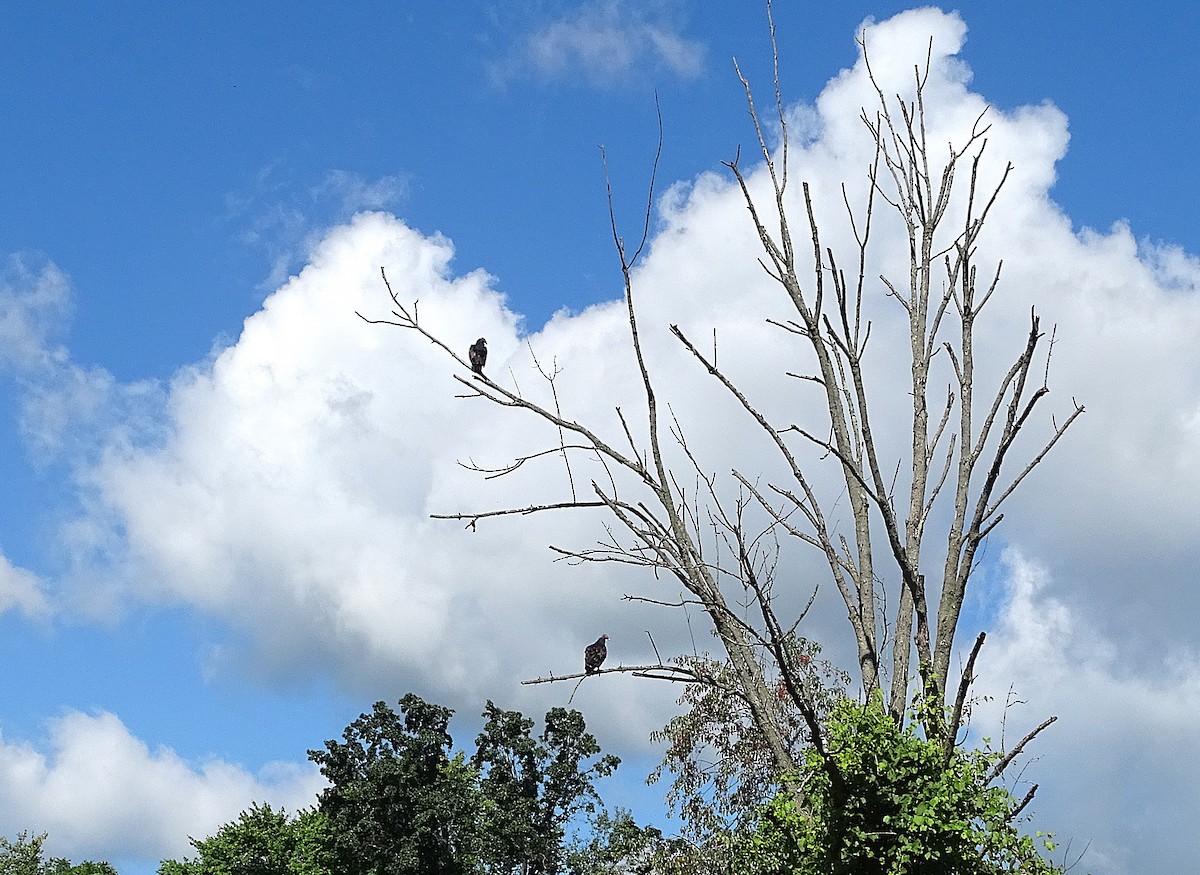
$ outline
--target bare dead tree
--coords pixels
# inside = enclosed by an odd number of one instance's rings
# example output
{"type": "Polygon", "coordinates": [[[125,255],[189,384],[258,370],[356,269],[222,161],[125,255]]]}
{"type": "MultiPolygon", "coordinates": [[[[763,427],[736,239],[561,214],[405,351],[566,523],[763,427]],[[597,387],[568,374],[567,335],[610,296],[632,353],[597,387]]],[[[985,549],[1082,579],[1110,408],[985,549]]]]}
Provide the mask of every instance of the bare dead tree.
{"type": "MultiPolygon", "coordinates": [[[[1033,452],[1014,450],[1048,394],[1050,343],[1035,312],[997,384],[982,386],[975,359],[976,326],[999,285],[1001,265],[981,277],[978,257],[981,235],[1012,168],[1007,164],[988,190],[980,181],[989,128],[982,114],[964,140],[942,151],[928,142],[925,94],[933,51],[914,70],[912,97],[886,94],[872,70],[866,44],[860,43],[878,103],[860,118],[874,149],[865,201],[856,204],[843,184],[842,205],[855,243],[848,255],[825,243],[811,186],[801,182],[803,242],[793,238],[789,191],[789,139],[772,21],[777,146],[771,148],[749,82],[738,68],[771,193],[761,202],[738,157],[726,164],[741,191],[762,247],[762,264],[795,310],[795,319],[772,323],[799,339],[816,372],[797,371],[822,392],[826,416],[818,422],[772,424],[753,397],[718,366],[715,349],[705,352],[675,325],[671,333],[777,450],[788,479],[762,484],[751,471],[732,471],[739,497],[732,503],[689,448],[682,426],[664,408],[645,356],[635,300],[634,270],[648,242],[654,193],[652,172],[641,235],[631,249],[618,231],[607,167],[605,173],[613,241],[621,264],[630,352],[642,387],[635,418],[618,406],[616,439],[563,414],[553,370],[541,371],[553,391],[552,405],[543,405],[485,374],[471,373],[467,362],[419,319],[417,304],[405,304],[382,273],[393,307],[390,318],[364,320],[413,330],[457,362],[465,395],[517,410],[552,425],[558,440],[496,468],[467,464],[487,477],[504,476],[536,459],[556,457],[566,462],[571,498],[487,511],[468,510],[436,515],[475,526],[487,518],[596,508],[608,513],[604,539],[592,548],[553,547],[562,556],[578,561],[629,564],[673,577],[687,594],[676,602],[635,598],[698,608],[706,615],[729,663],[723,682],[741,702],[781,775],[795,772],[795,726],[780,725],[778,701],[785,695],[801,722],[802,740],[820,754],[835,785],[839,775],[824,747],[820,716],[790,645],[801,617],[779,617],[780,586],[763,545],[780,534],[818,552],[847,608],[864,694],[881,696],[898,721],[916,694],[927,734],[953,750],[962,726],[980,635],[958,680],[950,679],[956,635],[969,582],[982,544],[1003,518],[1002,506],[1084,411],[1077,403],[1039,439],[1033,452]],[[865,366],[873,330],[863,306],[869,293],[890,297],[907,315],[912,439],[901,459],[887,455],[876,433],[877,401],[865,366]],[[909,262],[869,280],[874,229],[888,212],[901,222],[908,241],[909,262]],[[854,530],[846,536],[831,521],[805,453],[812,449],[840,473],[854,530]],[[937,507],[949,517],[940,574],[927,581],[929,522],[937,507]],[[605,474],[577,492],[571,457],[598,460],[605,474]],[[692,471],[673,469],[667,452],[682,453],[692,471]],[[905,469],[908,496],[895,496],[896,472],[905,469]],[[939,352],[951,363],[946,380],[933,367],[939,352]],[[749,521],[748,508],[758,508],[767,522],[756,526],[749,521]]],[[[714,683],[683,664],[662,665],[606,669],[675,681],[714,683]]],[[[579,674],[550,675],[526,683],[572,680],[579,674]]]]}
{"type": "MultiPolygon", "coordinates": [[[[773,489],[786,499],[782,507],[761,501],[779,521],[799,515],[808,521],[809,531],[792,533],[821,550],[845,603],[857,645],[863,686],[868,693],[883,692],[886,654],[879,645],[883,600],[876,586],[885,563],[900,581],[893,628],[888,707],[898,719],[909,701],[914,648],[917,677],[927,701],[945,701],[959,618],[979,547],[1003,518],[1002,505],[1084,411],[1077,402],[1031,457],[1013,460],[1012,448],[1046,394],[1050,351],[1036,313],[1010,367],[996,387],[979,386],[974,357],[976,323],[1000,282],[1000,264],[982,288],[975,260],[984,225],[1013,167],[1009,163],[991,191],[979,191],[979,174],[989,131],[981,115],[964,143],[950,146],[939,167],[927,138],[924,96],[932,49],[923,68],[914,68],[914,97],[887,97],[875,77],[865,42],[859,43],[879,105],[860,117],[876,148],[866,203],[856,210],[843,186],[843,202],[857,245],[849,278],[833,248],[824,245],[808,183],[801,184],[812,257],[804,268],[786,210],[788,122],[776,87],[776,110],[782,145],[769,149],[747,80],[741,76],[774,196],[769,222],[737,160],[726,163],[740,185],[765,253],[764,266],[789,297],[799,319],[780,326],[805,339],[814,356],[829,416],[821,428],[773,427],[740,390],[677,329],[675,334],[772,439],[791,470],[797,490],[773,489]],[[907,314],[910,332],[912,409],[909,495],[906,506],[898,506],[874,430],[873,396],[863,368],[872,326],[863,316],[871,235],[880,202],[891,208],[906,228],[910,259],[903,283],[883,273],[878,279],[907,314]],[[835,542],[807,472],[800,467],[784,432],[794,433],[837,460],[854,515],[855,543],[835,542]],[[921,567],[928,520],[944,489],[949,491],[950,521],[940,586],[930,586],[921,567]],[[945,227],[962,166],[970,171],[961,226],[945,227]],[[948,389],[931,384],[933,357],[943,350],[952,364],[953,380],[948,389]],[[877,550],[872,522],[880,523],[886,542],[877,550]],[[1039,360],[1046,366],[1037,383],[1039,360]]],[[[958,726],[929,724],[926,728],[952,745],[958,726]]]]}

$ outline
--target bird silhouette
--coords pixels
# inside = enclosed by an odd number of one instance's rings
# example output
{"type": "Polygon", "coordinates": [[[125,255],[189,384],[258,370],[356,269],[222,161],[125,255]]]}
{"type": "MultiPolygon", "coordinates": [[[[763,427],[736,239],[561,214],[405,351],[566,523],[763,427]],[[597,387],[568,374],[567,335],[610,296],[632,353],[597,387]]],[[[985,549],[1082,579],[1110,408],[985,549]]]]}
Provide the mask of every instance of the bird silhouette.
{"type": "Polygon", "coordinates": [[[469,358],[473,372],[481,375],[487,359],[488,352],[486,339],[481,337],[473,344],[469,347],[469,358]]]}
{"type": "Polygon", "coordinates": [[[602,634],[596,641],[585,648],[584,655],[584,665],[586,674],[596,673],[606,658],[607,655],[606,640],[610,637],[606,634],[602,634]]]}

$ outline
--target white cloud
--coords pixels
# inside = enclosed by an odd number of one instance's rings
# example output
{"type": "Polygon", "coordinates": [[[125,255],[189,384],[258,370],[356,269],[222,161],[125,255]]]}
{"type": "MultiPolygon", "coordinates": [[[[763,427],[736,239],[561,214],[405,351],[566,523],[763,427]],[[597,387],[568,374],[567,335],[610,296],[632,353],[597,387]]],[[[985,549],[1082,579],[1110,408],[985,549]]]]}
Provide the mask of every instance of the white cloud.
{"type": "Polygon", "coordinates": [[[400,175],[387,175],[374,179],[367,179],[359,174],[343,170],[333,170],[328,172],[323,180],[311,190],[313,198],[318,201],[334,199],[341,214],[347,217],[361,210],[395,209],[407,195],[410,183],[408,178],[400,175]]]}
{"type": "MultiPolygon", "coordinates": [[[[240,340],[206,365],[179,373],[171,389],[171,436],[159,450],[112,452],[93,473],[100,496],[122,516],[132,548],[161,595],[180,597],[207,609],[240,614],[253,625],[271,626],[279,660],[291,661],[293,648],[311,648],[322,659],[353,641],[386,663],[416,660],[443,635],[451,596],[405,562],[421,528],[431,455],[439,448],[439,426],[451,385],[445,378],[424,386],[422,377],[433,374],[430,349],[386,348],[387,334],[364,324],[353,311],[381,309],[379,264],[389,264],[396,282],[424,296],[422,315],[436,321],[455,311],[479,314],[458,342],[464,348],[479,332],[497,335],[510,323],[480,273],[452,282],[442,279],[451,250],[443,241],[425,240],[387,217],[366,213],[322,242],[308,267],[266,302],[262,311],[247,321],[240,340]]],[[[493,356],[503,356],[503,345],[493,344],[493,356]]]]}
{"type": "Polygon", "coordinates": [[[65,274],[53,263],[29,254],[15,254],[5,258],[0,275],[0,362],[20,374],[41,370],[61,360],[67,353],[52,341],[65,323],[71,308],[69,283],[65,274]]]}
{"type": "MultiPolygon", "coordinates": [[[[593,422],[618,445],[625,442],[614,408],[636,411],[641,392],[624,342],[622,307],[611,304],[556,318],[528,337],[485,272],[457,273],[449,240],[422,236],[390,216],[370,212],[330,231],[308,249],[306,268],[275,290],[230,347],[180,373],[162,393],[144,392],[154,424],[122,431],[105,419],[102,449],[80,463],[85,504],[69,540],[81,578],[111,580],[109,596],[188,604],[222,618],[251,644],[249,654],[229,645],[225,658],[270,675],[334,672],[345,684],[421,693],[469,709],[488,695],[531,711],[565,697],[558,687],[517,688],[518,679],[577,667],[582,645],[607,630],[613,660],[648,657],[647,628],[666,653],[690,647],[687,628],[678,614],[620,602],[626,592],[673,596],[673,586],[620,568],[555,564],[546,544],[586,548],[602,535],[598,517],[547,515],[481,524],[476,533],[428,514],[562,500],[569,492],[560,460],[548,455],[509,478],[484,480],[456,463],[500,466],[521,452],[553,445],[556,436],[519,413],[464,398],[449,361],[411,331],[363,324],[353,311],[383,318],[390,308],[378,272],[383,264],[402,302],[419,301],[421,319],[461,353],[480,334],[490,339],[489,373],[539,399],[550,398],[524,346],[564,369],[556,384],[566,415],[593,422]]],[[[1090,739],[1087,782],[1069,763],[1041,795],[1045,823],[1069,816],[1075,787],[1111,807],[1096,845],[1114,874],[1142,844],[1121,822],[1149,830],[1167,855],[1188,835],[1145,826],[1152,815],[1172,824],[1170,805],[1190,797],[1171,756],[1145,757],[1185,734],[1195,703],[1193,572],[1200,554],[1194,497],[1200,489],[1200,308],[1196,257],[1166,246],[1138,245],[1128,228],[1076,231],[1049,194],[1068,141],[1067,119],[1051,105],[987,113],[992,126],[979,184],[994,184],[1007,160],[1015,164],[975,261],[984,274],[1004,258],[1003,280],[977,344],[983,381],[994,380],[1020,348],[1032,304],[1057,330],[1047,414],[1068,412],[1074,395],[1089,413],[1014,502],[998,535],[1049,570],[1044,589],[1018,586],[980,614],[1005,617],[993,684],[1045,695],[1048,708],[1064,713],[1063,740],[1090,739]],[[1143,716],[1127,730],[1084,708],[1099,700],[1143,716]],[[1139,726],[1155,740],[1134,751],[1139,726]]],[[[721,362],[773,419],[798,422],[816,402],[811,386],[783,376],[806,368],[790,338],[764,324],[765,316],[787,318],[786,302],[758,265],[759,249],[739,192],[725,177],[706,175],[674,188],[636,282],[643,342],[662,394],[707,470],[771,476],[774,456],[667,332],[673,322],[707,345],[716,328],[721,362]]],[[[986,106],[956,55],[966,32],[959,17],[925,8],[866,29],[873,64],[889,90],[906,90],[933,34],[933,66],[928,96],[930,143],[960,142],[986,106]]],[[[852,245],[839,185],[859,198],[870,150],[857,115],[871,97],[861,62],[834,79],[808,110],[804,142],[792,144],[792,178],[809,180],[826,245],[852,245]]],[[[895,332],[900,309],[875,282],[866,295],[873,327],[869,378],[881,387],[877,434],[903,448],[906,386],[893,364],[908,335],[895,332]]],[[[592,707],[600,731],[632,745],[671,707],[672,690],[607,677],[582,687],[575,703],[592,707]]],[[[875,229],[878,257],[866,275],[903,270],[907,240],[881,209],[875,229]]],[[[806,633],[836,644],[846,636],[833,592],[823,592],[806,633]]],[[[572,468],[579,489],[604,472],[581,460],[572,468]]],[[[810,580],[803,557],[789,560],[789,579],[810,580]]],[[[836,508],[835,476],[816,478],[836,508]]],[[[756,170],[749,187],[766,200],[766,179],[756,170]]],[[[48,407],[56,396],[48,386],[33,404],[48,407]]],[[[797,184],[790,205],[803,218],[797,184]]]]}
{"type": "Polygon", "coordinates": [[[47,617],[51,609],[45,592],[46,584],[39,576],[29,570],[12,565],[8,558],[0,554],[0,614],[14,607],[32,618],[47,617]]]}
{"type": "Polygon", "coordinates": [[[1179,840],[1200,805],[1200,743],[1194,729],[1200,719],[1200,648],[1165,648],[1150,667],[1128,660],[1118,643],[1082,618],[1070,603],[1052,594],[1046,568],[1011,549],[1006,551],[1006,605],[980,659],[977,686],[1002,695],[975,708],[974,728],[997,741],[1000,737],[1005,689],[1011,682],[1022,705],[1009,711],[1006,730],[1009,747],[1048,715],[1060,718],[1027,748],[1034,759],[1023,779],[1041,783],[1033,808],[1041,812],[1037,825],[1071,841],[1076,852],[1089,848],[1081,867],[1098,875],[1143,871],[1144,849],[1153,846],[1157,871],[1187,871],[1195,857],[1179,840]]]}
{"type": "Polygon", "coordinates": [[[622,80],[639,68],[662,69],[680,78],[695,78],[703,69],[705,48],[700,42],[683,36],[671,22],[661,4],[635,4],[620,0],[595,0],[581,5],[560,17],[542,24],[522,40],[512,56],[491,67],[492,77],[500,83],[533,73],[556,78],[581,73],[594,84],[604,85],[622,80]]]}
{"type": "Polygon", "coordinates": [[[12,837],[23,831],[49,833],[47,852],[77,860],[135,858],[150,860],[191,855],[188,836],[206,837],[256,801],[293,811],[313,805],[324,780],[313,765],[269,764],[255,775],[236,764],[217,759],[190,764],[168,748],[151,749],[111,713],[86,714],[72,710],[48,722],[48,736],[42,745],[0,738],[0,833],[12,837]]]}

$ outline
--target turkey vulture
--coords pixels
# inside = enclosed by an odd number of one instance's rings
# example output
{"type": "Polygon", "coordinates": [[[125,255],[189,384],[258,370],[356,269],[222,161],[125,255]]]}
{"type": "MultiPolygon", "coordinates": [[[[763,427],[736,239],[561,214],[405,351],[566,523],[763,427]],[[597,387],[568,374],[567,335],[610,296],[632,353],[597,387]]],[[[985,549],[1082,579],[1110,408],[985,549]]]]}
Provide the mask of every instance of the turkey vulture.
{"type": "Polygon", "coordinates": [[[481,337],[469,348],[469,358],[473,372],[482,375],[484,366],[486,362],[488,352],[486,339],[481,337]]]}
{"type": "Polygon", "coordinates": [[[607,655],[607,651],[605,641],[610,637],[606,634],[602,634],[596,641],[585,648],[584,655],[584,665],[586,674],[596,673],[604,661],[607,655]]]}

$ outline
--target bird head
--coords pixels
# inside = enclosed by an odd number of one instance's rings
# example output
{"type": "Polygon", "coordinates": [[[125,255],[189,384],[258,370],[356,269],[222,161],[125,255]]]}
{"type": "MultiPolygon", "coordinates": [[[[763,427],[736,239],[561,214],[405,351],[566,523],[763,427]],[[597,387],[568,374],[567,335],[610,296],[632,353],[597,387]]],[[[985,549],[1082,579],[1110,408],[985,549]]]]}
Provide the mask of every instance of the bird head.
{"type": "Polygon", "coordinates": [[[487,343],[486,339],[481,337],[477,340],[477,344],[486,347],[487,343]]]}

